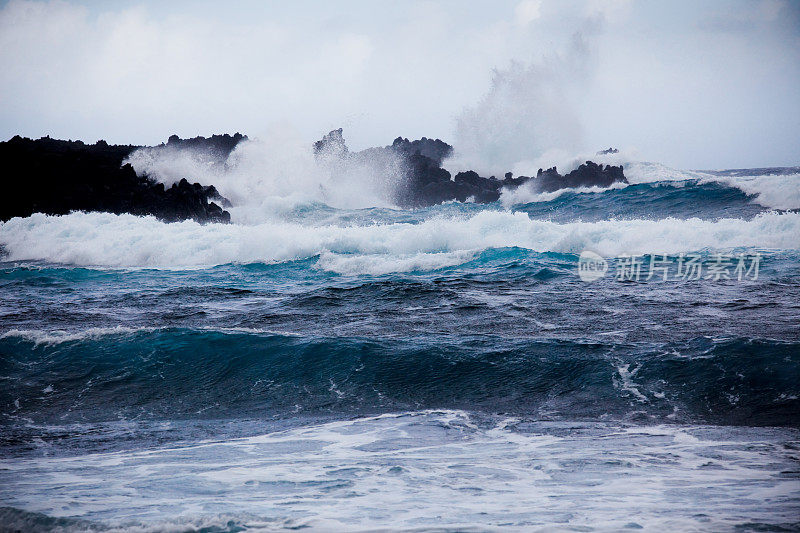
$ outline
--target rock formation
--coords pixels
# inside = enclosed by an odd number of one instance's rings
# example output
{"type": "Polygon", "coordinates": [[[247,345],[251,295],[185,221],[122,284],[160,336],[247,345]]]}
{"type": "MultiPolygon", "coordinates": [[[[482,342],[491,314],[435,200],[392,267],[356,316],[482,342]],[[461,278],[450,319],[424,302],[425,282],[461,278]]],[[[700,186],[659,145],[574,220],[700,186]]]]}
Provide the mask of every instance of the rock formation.
{"type": "Polygon", "coordinates": [[[513,189],[528,183],[538,192],[550,192],[564,188],[587,187],[607,187],[616,182],[628,183],[621,166],[604,166],[588,161],[566,175],[559,174],[555,167],[545,170],[539,169],[536,177],[519,176],[515,178],[509,171],[502,180],[494,177],[483,177],[472,171],[459,172],[454,177],[442,166],[442,162],[452,154],[453,147],[443,141],[424,138],[412,142],[399,136],[390,146],[366,149],[360,152],[350,152],[346,145],[341,129],[331,131],[313,146],[318,157],[327,161],[369,160],[376,161],[399,160],[401,164],[401,179],[395,188],[393,202],[402,207],[422,207],[434,205],[447,201],[465,201],[470,200],[481,203],[490,203],[499,199],[502,189],[513,189]]]}
{"type": "MultiPolygon", "coordinates": [[[[138,176],[130,165],[122,163],[126,157],[139,147],[127,145],[110,145],[101,140],[92,145],[77,141],[56,140],[46,137],[36,140],[16,136],[9,141],[0,143],[0,159],[5,167],[6,191],[0,198],[0,220],[7,220],[13,217],[24,217],[36,212],[57,215],[66,214],[72,211],[100,211],[141,215],[152,215],[166,221],[192,219],[202,222],[230,222],[230,214],[220,206],[230,205],[213,186],[205,186],[183,179],[169,187],[143,176],[138,176]]],[[[173,135],[167,144],[179,144],[218,152],[219,156],[225,158],[244,137],[238,134],[181,140],[173,135]]]]}

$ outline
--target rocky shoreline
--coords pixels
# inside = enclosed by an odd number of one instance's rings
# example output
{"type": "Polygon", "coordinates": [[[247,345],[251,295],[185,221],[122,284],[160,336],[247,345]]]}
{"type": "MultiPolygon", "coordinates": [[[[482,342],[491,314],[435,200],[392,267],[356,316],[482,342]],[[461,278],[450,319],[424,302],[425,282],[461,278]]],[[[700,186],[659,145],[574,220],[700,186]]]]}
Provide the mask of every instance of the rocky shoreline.
{"type": "MultiPolygon", "coordinates": [[[[62,215],[74,211],[101,211],[119,214],[150,215],[166,221],[193,219],[200,222],[230,222],[230,214],[222,208],[231,205],[212,187],[190,182],[185,178],[168,188],[145,176],[138,176],[131,165],[122,162],[140,146],[110,145],[101,140],[94,144],[53,139],[46,137],[36,140],[16,136],[6,142],[0,143],[0,159],[5,167],[7,192],[0,199],[0,219],[4,221],[14,217],[25,217],[37,212],[54,215],[62,215]]],[[[217,150],[226,156],[244,137],[238,134],[181,140],[173,136],[168,144],[182,144],[200,149],[217,150]]]]}
{"type": "MultiPolygon", "coordinates": [[[[28,216],[37,212],[60,216],[73,211],[101,211],[119,214],[151,215],[168,222],[191,219],[203,223],[230,223],[229,201],[220,195],[215,186],[192,183],[193,177],[187,176],[168,187],[146,175],[139,176],[126,160],[140,145],[110,145],[101,140],[92,145],[77,141],[58,140],[47,137],[36,140],[16,136],[8,141],[0,143],[0,160],[6,165],[7,191],[0,199],[0,220],[28,216]]],[[[588,161],[566,175],[560,175],[555,167],[538,171],[536,176],[514,176],[509,172],[501,179],[481,176],[473,171],[459,172],[454,176],[441,165],[453,152],[452,146],[438,139],[421,139],[412,141],[398,136],[391,145],[352,152],[346,147],[341,128],[330,132],[313,145],[318,160],[331,165],[334,181],[336,169],[345,169],[347,163],[368,161],[375,174],[391,171],[400,174],[391,201],[403,208],[427,207],[448,201],[488,203],[499,200],[502,189],[514,189],[527,183],[537,191],[546,192],[575,187],[607,187],[617,182],[627,183],[621,166],[604,166],[588,161]]],[[[167,142],[154,148],[200,150],[223,165],[237,144],[248,138],[238,133],[185,139],[172,135],[167,142]]]]}

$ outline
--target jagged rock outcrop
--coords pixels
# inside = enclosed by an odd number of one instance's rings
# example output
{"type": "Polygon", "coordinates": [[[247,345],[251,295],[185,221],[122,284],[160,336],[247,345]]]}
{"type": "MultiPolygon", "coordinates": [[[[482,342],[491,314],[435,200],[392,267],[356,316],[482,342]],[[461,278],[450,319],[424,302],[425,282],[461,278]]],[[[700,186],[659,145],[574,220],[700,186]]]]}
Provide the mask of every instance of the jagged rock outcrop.
{"type": "Polygon", "coordinates": [[[610,148],[596,152],[596,155],[603,155],[616,154],[620,151],[618,149],[611,147],[610,148]]]}
{"type": "Polygon", "coordinates": [[[538,170],[534,183],[538,191],[551,192],[566,188],[589,187],[608,187],[617,182],[627,183],[622,166],[602,165],[587,161],[576,169],[565,175],[560,175],[554,167],[544,171],[538,170]]]}
{"type": "MultiPolygon", "coordinates": [[[[0,142],[0,157],[5,169],[6,194],[0,195],[0,220],[7,220],[13,217],[24,217],[36,212],[57,215],[67,214],[72,211],[100,211],[141,215],[152,215],[166,221],[192,219],[202,222],[230,222],[230,214],[220,206],[229,204],[213,186],[205,186],[183,179],[169,187],[143,176],[138,176],[131,165],[122,163],[138,147],[130,145],[110,145],[101,140],[92,145],[77,141],[64,141],[46,137],[36,140],[16,136],[7,142],[0,142]]],[[[238,134],[181,140],[173,135],[168,143],[178,144],[216,151],[224,158],[244,137],[238,134]]]]}
{"type": "Polygon", "coordinates": [[[342,128],[331,131],[320,140],[314,143],[314,150],[317,155],[322,156],[338,158],[343,158],[347,156],[349,152],[343,137],[343,132],[342,128]]]}
{"type": "Polygon", "coordinates": [[[454,177],[442,166],[442,162],[453,153],[453,147],[438,139],[423,139],[412,141],[398,136],[390,146],[369,149],[353,153],[347,147],[341,129],[331,131],[313,145],[317,156],[328,161],[378,161],[375,167],[378,172],[387,169],[387,161],[400,161],[401,178],[395,187],[393,202],[402,207],[425,207],[448,201],[465,201],[470,200],[480,203],[489,203],[499,200],[502,189],[513,189],[528,183],[537,192],[550,192],[565,188],[588,187],[607,187],[616,182],[628,183],[621,166],[604,166],[588,161],[566,175],[560,175],[555,167],[545,170],[539,169],[536,177],[520,176],[515,178],[511,172],[506,173],[501,181],[493,176],[483,177],[471,170],[457,173],[454,177]]]}
{"type": "Polygon", "coordinates": [[[391,149],[398,153],[408,156],[420,155],[433,161],[437,166],[441,166],[442,162],[452,154],[453,150],[452,146],[438,139],[429,139],[424,137],[419,140],[409,141],[407,138],[397,137],[391,145],[391,149]]]}
{"type": "Polygon", "coordinates": [[[239,143],[243,141],[248,140],[247,136],[238,132],[233,135],[226,134],[220,135],[213,135],[207,138],[200,136],[186,139],[182,139],[176,135],[171,135],[168,139],[167,143],[159,145],[184,150],[188,149],[201,151],[211,156],[215,157],[224,161],[239,143]]]}

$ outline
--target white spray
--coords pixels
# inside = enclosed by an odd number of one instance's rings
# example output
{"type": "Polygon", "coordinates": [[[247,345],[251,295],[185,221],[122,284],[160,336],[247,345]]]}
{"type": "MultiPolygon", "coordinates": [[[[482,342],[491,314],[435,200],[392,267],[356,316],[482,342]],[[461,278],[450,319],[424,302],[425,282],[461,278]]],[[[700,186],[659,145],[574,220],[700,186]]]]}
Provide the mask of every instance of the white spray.
{"type": "Polygon", "coordinates": [[[257,139],[240,142],[225,161],[219,161],[210,154],[198,150],[165,146],[137,150],[127,160],[140,175],[146,174],[168,186],[183,178],[206,185],[213,185],[235,206],[230,209],[234,221],[240,223],[256,223],[272,219],[300,205],[318,202],[339,208],[351,209],[391,205],[393,187],[400,181],[401,163],[385,152],[344,158],[327,154],[315,155],[312,144],[302,139],[289,127],[279,127],[257,139]]]}

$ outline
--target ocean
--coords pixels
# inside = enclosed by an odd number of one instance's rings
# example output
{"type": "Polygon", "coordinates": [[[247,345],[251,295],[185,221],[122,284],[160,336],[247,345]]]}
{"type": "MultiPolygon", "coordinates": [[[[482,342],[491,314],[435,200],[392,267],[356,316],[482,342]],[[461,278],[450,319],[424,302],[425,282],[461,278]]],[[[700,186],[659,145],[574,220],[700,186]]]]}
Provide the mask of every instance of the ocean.
{"type": "Polygon", "coordinates": [[[15,218],[0,225],[0,531],[257,531],[307,528],[312,531],[592,531],[645,529],[659,531],[800,531],[800,169],[686,173],[654,164],[625,167],[631,185],[537,194],[522,187],[493,204],[457,203],[404,211],[387,205],[346,207],[324,199],[280,198],[231,209],[233,224],[164,223],[154,218],[95,213],[15,218]],[[578,266],[592,258],[590,282],[578,266]]]}

